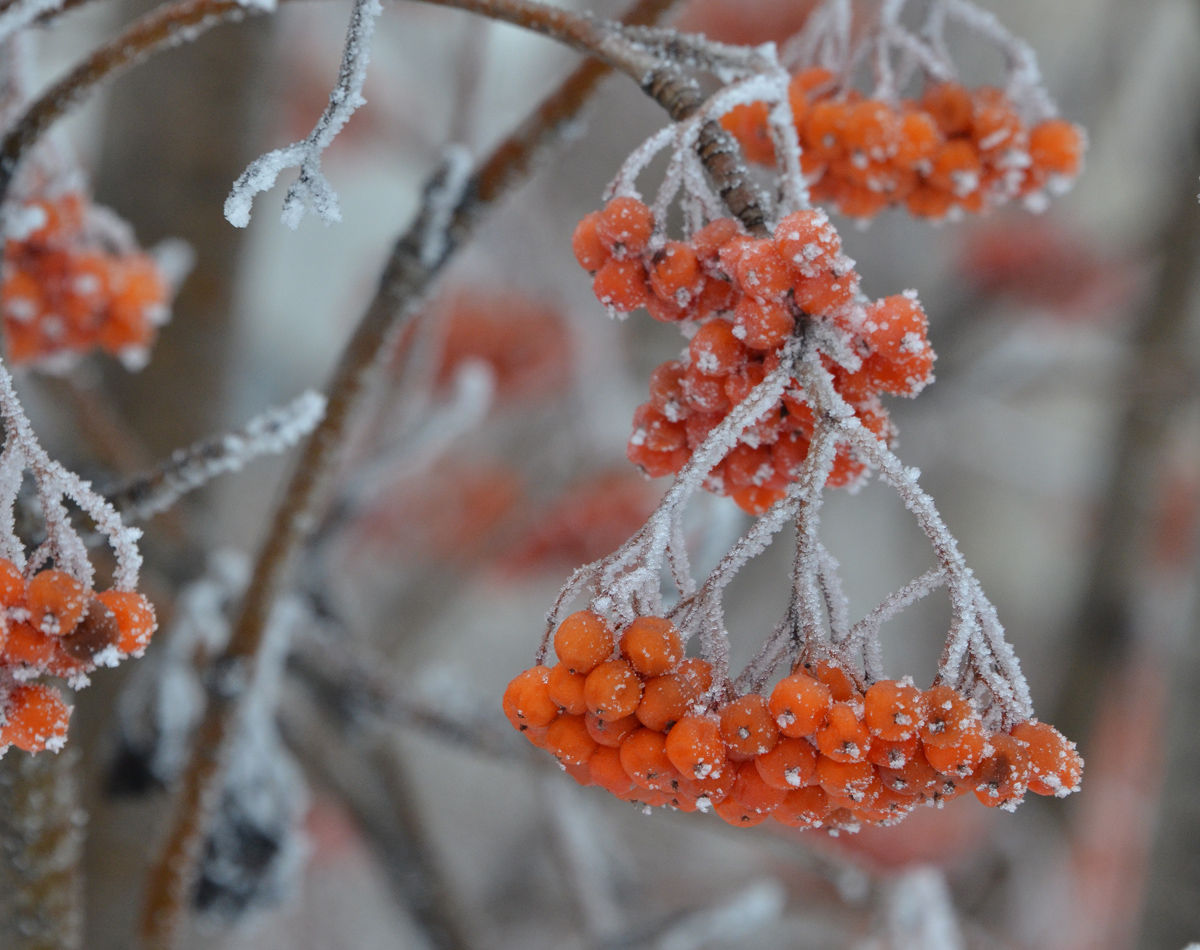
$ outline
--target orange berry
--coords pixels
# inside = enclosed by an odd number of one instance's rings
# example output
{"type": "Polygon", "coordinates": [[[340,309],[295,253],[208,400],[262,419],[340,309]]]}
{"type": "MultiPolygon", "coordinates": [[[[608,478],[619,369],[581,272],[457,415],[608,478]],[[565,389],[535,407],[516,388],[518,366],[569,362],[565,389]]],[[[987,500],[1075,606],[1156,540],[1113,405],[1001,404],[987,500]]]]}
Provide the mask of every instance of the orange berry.
{"type": "Polygon", "coordinates": [[[773,165],[775,161],[774,147],[770,134],[768,123],[769,106],[763,102],[754,102],[736,106],[720,118],[721,124],[740,144],[747,161],[765,165],[773,165]]]}
{"type": "Polygon", "coordinates": [[[83,618],[70,633],[60,638],[59,645],[72,660],[84,662],[90,661],[106,649],[119,646],[122,634],[115,614],[94,596],[89,602],[83,618]]]}
{"type": "Polygon", "coordinates": [[[1086,144],[1085,134],[1079,126],[1061,119],[1051,119],[1038,124],[1030,131],[1029,152],[1034,168],[1044,173],[1073,176],[1079,173],[1086,144]]]}
{"type": "Polygon", "coordinates": [[[630,442],[637,446],[643,446],[650,451],[668,453],[687,446],[686,430],[682,422],[672,422],[648,404],[644,404],[635,411],[633,422],[635,427],[630,442]]]}
{"type": "Polygon", "coordinates": [[[879,100],[867,99],[852,105],[847,112],[843,134],[843,141],[853,160],[857,156],[859,161],[866,159],[883,162],[896,152],[901,131],[900,119],[891,107],[879,100]]]}
{"type": "Polygon", "coordinates": [[[953,800],[972,790],[972,781],[969,777],[965,778],[944,774],[940,774],[938,783],[927,797],[938,807],[943,807],[945,803],[953,800]]]}
{"type": "Polygon", "coordinates": [[[916,217],[922,217],[938,220],[944,219],[954,205],[954,197],[950,192],[925,184],[919,184],[905,196],[905,206],[909,213],[916,217]]]}
{"type": "Polygon", "coordinates": [[[955,139],[943,144],[933,156],[928,178],[929,184],[960,199],[973,194],[979,190],[982,171],[982,166],[975,146],[969,140],[955,139]]]}
{"type": "Polygon", "coordinates": [[[699,296],[696,306],[698,314],[703,315],[727,312],[733,310],[741,296],[731,282],[717,277],[713,277],[706,280],[699,296]]]}
{"type": "Polygon", "coordinates": [[[799,432],[794,431],[783,434],[771,447],[772,463],[777,476],[789,482],[793,481],[800,475],[804,463],[807,458],[811,440],[799,432]]]}
{"type": "Polygon", "coordinates": [[[614,643],[613,630],[606,619],[590,610],[574,612],[562,621],[555,634],[553,640],[555,653],[563,666],[571,672],[586,674],[612,655],[614,643]]]}
{"type": "Polygon", "coordinates": [[[860,762],[864,760],[869,749],[871,738],[866,726],[858,720],[852,707],[847,703],[836,703],[829,709],[828,724],[816,732],[816,744],[824,755],[838,762],[860,762]]]}
{"type": "Polygon", "coordinates": [[[783,802],[787,791],[776,788],[764,781],[754,761],[745,761],[737,769],[737,778],[730,793],[731,798],[748,810],[768,814],[774,811],[783,802]]]}
{"type": "Polygon", "coordinates": [[[667,734],[665,741],[665,752],[676,769],[688,780],[700,780],[710,777],[718,778],[726,756],[726,750],[719,719],[712,715],[699,715],[689,714],[677,721],[667,734]]]}
{"type": "Polygon", "coordinates": [[[923,724],[920,728],[921,740],[926,747],[933,746],[949,747],[957,745],[968,732],[975,731],[979,729],[979,717],[969,702],[950,686],[940,685],[933,687],[922,695],[922,712],[923,724]]]}
{"type": "Polygon", "coordinates": [[[25,583],[22,573],[7,559],[0,558],[0,608],[14,607],[20,604],[25,598],[25,583]]]}
{"type": "Polygon", "coordinates": [[[733,263],[733,276],[744,293],[757,299],[765,301],[780,300],[790,288],[792,280],[791,269],[780,254],[774,243],[768,239],[746,241],[733,263]]]}
{"type": "Polygon", "coordinates": [[[1083,761],[1074,744],[1051,725],[1032,720],[1015,725],[1011,731],[1012,737],[1026,744],[1029,763],[1029,789],[1040,795],[1052,795],[1063,797],[1079,789],[1083,768],[1083,761]]]}
{"type": "Polygon", "coordinates": [[[677,241],[669,241],[654,256],[649,265],[649,278],[652,289],[661,298],[684,307],[694,300],[703,278],[695,250],[688,244],[677,241]]]}
{"type": "Polygon", "coordinates": [[[604,720],[589,711],[585,716],[585,723],[591,736],[599,744],[607,747],[618,748],[631,735],[643,726],[634,715],[611,721],[604,720]]]}
{"type": "Polygon", "coordinates": [[[652,450],[645,446],[631,441],[626,447],[626,456],[632,463],[640,468],[648,478],[658,478],[675,474],[685,465],[691,453],[685,448],[662,452],[652,450]]]}
{"type": "Polygon", "coordinates": [[[761,301],[747,295],[738,303],[734,313],[734,322],[742,332],[742,340],[747,347],[754,350],[774,350],[783,345],[790,336],[794,328],[794,318],[785,305],[776,301],[761,301]]]}
{"type": "Polygon", "coordinates": [[[770,817],[770,812],[761,812],[746,808],[730,796],[715,804],[714,810],[718,816],[728,824],[739,827],[752,827],[762,823],[770,817]]]}
{"type": "Polygon", "coordinates": [[[783,735],[790,737],[813,736],[826,722],[833,703],[832,691],[825,684],[803,673],[795,673],[778,682],[772,692],[769,704],[770,712],[783,735]]]}
{"type": "Polygon", "coordinates": [[[865,761],[849,762],[836,760],[821,755],[817,760],[816,775],[819,784],[829,795],[861,802],[867,791],[877,780],[876,769],[865,761]]]}
{"type": "Polygon", "coordinates": [[[581,717],[587,710],[583,693],[586,676],[580,673],[574,673],[561,663],[550,669],[547,684],[549,698],[569,714],[581,717]]]}
{"type": "MultiPolygon", "coordinates": [[[[715,427],[723,421],[725,414],[721,412],[706,412],[702,411],[690,414],[685,422],[685,428],[687,432],[688,446],[693,450],[701,445],[715,427]]],[[[723,463],[718,466],[718,471],[723,467],[723,463]]]]}
{"type": "Polygon", "coordinates": [[[863,819],[874,825],[889,826],[896,824],[917,805],[917,799],[913,796],[908,796],[885,786],[879,792],[870,802],[859,806],[857,812],[863,819]]]}
{"type": "Polygon", "coordinates": [[[662,676],[676,668],[684,657],[682,640],[674,624],[668,619],[651,616],[637,617],[625,630],[620,639],[621,653],[637,673],[645,677],[662,676]]]}
{"type": "Polygon", "coordinates": [[[958,82],[945,82],[930,85],[925,91],[921,101],[921,106],[933,119],[943,134],[947,136],[959,136],[968,134],[971,130],[974,112],[974,105],[969,92],[958,82]]]}
{"type": "Polygon", "coordinates": [[[907,111],[902,118],[900,134],[895,159],[897,165],[904,168],[911,168],[930,159],[940,143],[941,135],[935,122],[927,113],[916,111],[907,111]]]}
{"type": "Polygon", "coordinates": [[[977,148],[984,154],[1000,153],[1021,143],[1024,131],[1024,125],[1012,102],[1004,92],[994,87],[980,87],[974,91],[973,102],[972,136],[977,148]]]}
{"type": "Polygon", "coordinates": [[[0,746],[13,745],[27,752],[36,753],[48,748],[55,751],[61,748],[66,739],[70,710],[55,689],[38,683],[13,685],[3,710],[4,721],[0,731],[0,746]]]}
{"type": "Polygon", "coordinates": [[[653,232],[654,226],[653,214],[645,204],[633,197],[620,197],[612,199],[601,212],[595,228],[599,237],[616,256],[637,256],[644,250],[653,232]]]}
{"type": "Polygon", "coordinates": [[[786,493],[780,490],[757,486],[746,486],[733,490],[730,494],[730,498],[744,511],[753,517],[757,517],[763,514],[784,497],[786,493]]]}
{"type": "Polygon", "coordinates": [[[729,402],[722,380],[718,377],[711,377],[701,373],[695,365],[689,365],[684,374],[681,385],[686,405],[689,411],[726,413],[729,408],[729,402]]]}
{"type": "Polygon", "coordinates": [[[665,750],[666,735],[643,727],[632,735],[622,744],[620,751],[620,761],[628,775],[642,787],[663,790],[673,790],[680,774],[668,757],[665,750]]]}
{"type": "Polygon", "coordinates": [[[709,376],[725,377],[736,371],[747,362],[746,346],[733,334],[734,327],[728,320],[714,319],[700,327],[690,342],[688,348],[691,365],[699,372],[709,376]]]}
{"type": "Polygon", "coordinates": [[[505,713],[514,728],[523,731],[529,727],[546,727],[559,715],[560,707],[549,696],[548,690],[549,670],[544,666],[536,666],[519,674],[508,684],[502,702],[505,713]]]}
{"type": "Polygon", "coordinates": [[[750,693],[732,701],[720,709],[720,731],[731,758],[737,760],[748,759],[771,750],[779,739],[779,731],[770,713],[766,698],[756,693],[750,693]]]}
{"type": "Polygon", "coordinates": [[[738,488],[754,485],[762,486],[774,476],[774,469],[770,449],[765,446],[751,446],[740,442],[727,454],[725,462],[725,480],[731,487],[738,488]]]}
{"type": "Polygon", "coordinates": [[[706,661],[698,659],[685,660],[676,672],[649,679],[645,683],[641,702],[636,713],[638,720],[648,728],[665,732],[689,713],[700,696],[710,688],[712,680],[710,666],[706,661]]]}
{"type": "Polygon", "coordinates": [[[862,697],[858,690],[854,680],[848,672],[840,666],[828,660],[821,660],[809,671],[811,675],[829,688],[834,701],[841,703],[861,701],[862,697]]]}
{"type": "Polygon", "coordinates": [[[684,417],[682,383],[686,367],[680,361],[668,361],[655,368],[650,375],[649,383],[650,405],[669,420],[680,420],[684,417]]]}
{"type": "Polygon", "coordinates": [[[782,738],[773,749],[756,757],[754,761],[763,780],[772,787],[786,791],[806,786],[814,779],[816,767],[817,755],[811,744],[804,738],[782,738]]]}
{"type": "Polygon", "coordinates": [[[858,288],[858,275],[853,271],[844,274],[824,273],[812,278],[799,278],[793,288],[793,297],[795,304],[807,313],[815,315],[830,315],[853,301],[858,288]]]}
{"type": "Polygon", "coordinates": [[[919,736],[915,733],[907,739],[898,741],[890,741],[874,737],[867,755],[867,760],[873,764],[882,768],[902,769],[914,756],[921,749],[919,736]]]}
{"type": "Polygon", "coordinates": [[[63,571],[49,569],[38,572],[28,583],[27,602],[31,614],[30,623],[44,633],[61,636],[70,633],[82,618],[88,602],[88,592],[82,583],[63,571]]]}
{"type": "Polygon", "coordinates": [[[819,784],[786,792],[784,801],[774,812],[772,817],[778,822],[793,827],[817,827],[833,808],[824,789],[819,784]]]}
{"type": "Polygon", "coordinates": [[[940,785],[941,777],[935,769],[926,759],[922,751],[918,749],[904,765],[898,768],[882,767],[878,769],[879,777],[885,788],[910,796],[915,796],[931,792],[940,785]]]}
{"type": "Polygon", "coordinates": [[[964,777],[973,773],[983,759],[985,742],[981,724],[976,723],[960,736],[957,742],[946,746],[940,746],[929,744],[924,744],[924,754],[929,764],[939,772],[964,777]]]}
{"type": "Polygon", "coordinates": [[[722,247],[733,239],[743,234],[741,224],[732,218],[721,218],[713,221],[696,232],[692,237],[692,245],[700,261],[711,264],[716,261],[722,247]]]}
{"type": "Polygon", "coordinates": [[[983,804],[992,807],[1018,804],[1027,789],[1030,772],[1029,752],[1023,743],[1009,735],[999,734],[990,739],[992,752],[981,764],[972,777],[976,796],[983,804]]]}
{"type": "Polygon", "coordinates": [[[140,656],[148,645],[153,634],[157,628],[157,622],[153,606],[146,597],[136,592],[119,590],[100,591],[95,595],[115,616],[121,632],[119,648],[122,653],[140,656]]]}
{"type": "Polygon", "coordinates": [[[782,219],[776,229],[774,239],[778,254],[803,276],[814,277],[829,267],[834,257],[840,252],[841,244],[838,233],[825,212],[819,209],[797,211],[782,219]]]}
{"type": "Polygon", "coordinates": [[[872,685],[864,694],[864,719],[871,734],[888,741],[898,741],[907,739],[915,735],[920,725],[921,707],[921,693],[913,686],[892,681],[884,680],[872,685]]]}
{"type": "Polygon", "coordinates": [[[578,784],[583,787],[590,787],[596,784],[592,779],[588,763],[581,764],[574,764],[560,760],[564,771],[578,784]]]}
{"type": "Polygon", "coordinates": [[[597,746],[587,763],[592,781],[597,785],[618,796],[627,794],[637,788],[637,784],[626,772],[621,762],[619,748],[602,746],[597,746]]]}
{"type": "Polygon", "coordinates": [[[567,765],[584,765],[599,746],[589,733],[582,715],[573,715],[569,714],[560,715],[547,726],[544,748],[567,765]]]}
{"type": "Polygon", "coordinates": [[[845,101],[822,100],[810,105],[803,119],[802,132],[802,140],[804,151],[819,162],[834,162],[844,154],[843,136],[848,112],[848,105],[845,101]]]}
{"type": "Polygon", "coordinates": [[[599,665],[588,674],[585,684],[585,700],[590,711],[605,720],[617,720],[634,714],[640,702],[643,688],[642,682],[629,664],[622,660],[609,660],[599,665]]]}
{"type": "Polygon", "coordinates": [[[41,668],[53,658],[56,644],[55,638],[43,633],[26,623],[16,622],[9,625],[4,658],[8,663],[20,663],[35,668],[41,668]]]}
{"type": "Polygon", "coordinates": [[[737,777],[737,765],[722,758],[711,773],[702,778],[693,778],[682,774],[679,782],[681,790],[695,798],[704,797],[714,804],[722,801],[729,796],[737,777]]]}
{"type": "Polygon", "coordinates": [[[650,294],[643,265],[639,259],[633,258],[621,259],[611,258],[596,272],[592,285],[595,296],[602,304],[618,312],[629,312],[645,305],[650,294]]]}
{"type": "Polygon", "coordinates": [[[575,228],[572,238],[572,249],[579,264],[586,270],[593,273],[599,270],[609,258],[610,254],[609,250],[597,232],[597,225],[600,219],[600,212],[594,211],[585,216],[575,228]]]}

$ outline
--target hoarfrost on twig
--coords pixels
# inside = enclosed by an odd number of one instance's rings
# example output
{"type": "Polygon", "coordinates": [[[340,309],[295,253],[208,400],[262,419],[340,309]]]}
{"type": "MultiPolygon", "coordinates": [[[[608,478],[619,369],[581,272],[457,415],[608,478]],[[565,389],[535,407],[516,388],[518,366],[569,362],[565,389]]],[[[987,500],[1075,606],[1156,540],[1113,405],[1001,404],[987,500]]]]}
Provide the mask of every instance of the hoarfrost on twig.
{"type": "Polygon", "coordinates": [[[245,227],[249,224],[254,196],[273,187],[282,171],[289,168],[299,168],[299,175],[289,188],[284,200],[281,221],[294,230],[310,209],[328,224],[341,221],[341,214],[337,195],[321,170],[321,156],[355,111],[366,102],[362,95],[369,60],[370,44],[376,21],[382,10],[379,0],[356,0],[351,15],[337,83],[329,97],[329,103],[308,137],[302,141],[267,153],[252,162],[234,183],[224,206],[225,218],[236,227],[245,227]]]}

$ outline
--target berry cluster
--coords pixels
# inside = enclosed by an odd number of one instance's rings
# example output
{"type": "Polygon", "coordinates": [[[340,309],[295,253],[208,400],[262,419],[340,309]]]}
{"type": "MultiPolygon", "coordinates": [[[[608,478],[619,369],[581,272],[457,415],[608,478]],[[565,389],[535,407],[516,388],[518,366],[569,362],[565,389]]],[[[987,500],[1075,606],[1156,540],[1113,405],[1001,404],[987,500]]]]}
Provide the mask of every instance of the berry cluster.
{"type": "Polygon", "coordinates": [[[536,745],[552,753],[579,784],[600,786],[623,800],[690,811],[712,809],[729,824],[753,827],[770,817],[791,827],[854,830],[861,824],[893,825],[920,803],[939,804],[972,790],[983,804],[1014,809],[1027,791],[1062,797],[1078,789],[1083,763],[1073,744],[1052,727],[1032,719],[991,735],[969,699],[946,685],[920,691],[908,681],[879,680],[863,691],[858,674],[828,660],[803,664],[776,684],[769,697],[753,692],[731,700],[712,696],[713,670],[706,660],[685,657],[683,641],[671,620],[647,616],[636,618],[617,638],[606,619],[590,610],[569,615],[554,633],[555,667],[538,665],[519,674],[507,687],[502,704],[511,723],[536,745]]]}
{"type": "Polygon", "coordinates": [[[144,362],[158,325],[165,321],[170,292],[167,280],[151,256],[134,250],[115,250],[88,236],[86,225],[89,209],[82,193],[69,192],[53,199],[38,199],[27,203],[23,214],[32,227],[18,239],[7,240],[4,250],[4,271],[0,289],[0,315],[3,321],[7,358],[14,363],[60,364],[64,357],[72,357],[98,347],[136,367],[144,362]]]}
{"type": "MultiPolygon", "coordinates": [[[[840,338],[862,363],[853,373],[828,360],[836,387],[868,430],[887,443],[893,431],[879,394],[914,395],[932,379],[933,352],[926,339],[927,317],[911,292],[865,303],[853,262],[842,253],[839,235],[822,210],[801,210],[782,219],[771,238],[751,238],[730,218],[717,219],[696,232],[689,241],[667,241],[655,249],[653,215],[641,201],[619,196],[581,221],[572,242],[579,263],[594,274],[593,289],[600,302],[622,314],[643,306],[659,321],[689,323],[694,332],[684,358],[661,364],[650,377],[650,401],[637,409],[627,456],[652,477],[677,473],[714,428],[778,365],[779,350],[792,336],[800,319],[813,318],[840,338]]],[[[710,490],[731,496],[744,510],[757,515],[781,498],[805,461],[813,431],[812,408],[795,380],[777,405],[746,433],[705,482],[710,490]]],[[[856,484],[866,468],[843,444],[826,483],[836,488],[856,484]]]]}
{"type": "MultiPolygon", "coordinates": [[[[911,214],[940,220],[955,211],[983,213],[1018,197],[1030,198],[1066,189],[1080,172],[1086,141],[1081,127],[1054,117],[1028,127],[1014,103],[1000,89],[985,86],[971,91],[956,82],[929,83],[921,98],[894,103],[864,96],[854,89],[838,91],[833,72],[817,67],[800,70],[789,84],[789,99],[802,151],[801,161],[815,200],[829,203],[848,216],[867,220],[889,206],[904,205],[911,214]]],[[[768,104],[757,102],[735,107],[721,119],[726,129],[738,139],[750,161],[774,165],[776,156],[768,131],[768,104]]]]}
{"type": "Polygon", "coordinates": [[[77,682],[98,666],[115,665],[123,656],[142,654],[156,626],[154,611],[147,599],[136,592],[113,589],[93,593],[75,577],[56,569],[41,569],[27,581],[12,562],[0,557],[0,755],[10,744],[29,752],[59,749],[65,741],[69,710],[59,693],[50,686],[29,681],[45,673],[77,682]]]}

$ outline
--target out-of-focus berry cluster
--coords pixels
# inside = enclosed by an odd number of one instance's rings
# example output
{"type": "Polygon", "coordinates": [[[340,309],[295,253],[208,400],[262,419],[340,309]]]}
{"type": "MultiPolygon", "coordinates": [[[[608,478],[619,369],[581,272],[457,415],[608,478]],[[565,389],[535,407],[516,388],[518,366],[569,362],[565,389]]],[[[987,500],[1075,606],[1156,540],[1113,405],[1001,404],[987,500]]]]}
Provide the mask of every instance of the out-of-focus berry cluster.
{"type": "Polygon", "coordinates": [[[30,224],[25,233],[6,241],[0,295],[0,316],[3,322],[6,359],[15,364],[37,363],[53,368],[98,348],[136,367],[144,363],[158,327],[168,315],[170,284],[152,257],[139,251],[113,249],[90,235],[86,226],[89,210],[86,197],[77,192],[67,192],[55,198],[40,198],[27,203],[18,218],[30,224]]]}
{"type": "MultiPolygon", "coordinates": [[[[971,91],[954,81],[928,84],[921,98],[894,103],[864,96],[854,89],[838,91],[833,73],[818,67],[798,71],[789,86],[789,99],[802,151],[801,162],[815,200],[835,207],[848,216],[867,220],[890,206],[902,205],[914,216],[941,219],[958,212],[984,213],[1018,197],[1039,201],[1044,194],[1064,191],[1079,174],[1087,142],[1082,127],[1055,117],[1027,126],[1016,106],[1000,89],[985,86],[971,91]]],[[[766,102],[737,106],[722,118],[723,125],[738,139],[749,161],[774,165],[775,155],[768,128],[766,102]]]]}
{"type": "Polygon", "coordinates": [[[865,689],[858,674],[827,660],[802,664],[776,684],[769,695],[712,696],[713,670],[705,660],[686,657],[683,641],[671,620],[649,616],[637,618],[617,636],[606,619],[588,610],[567,616],[554,635],[557,666],[537,665],[519,674],[509,685],[502,704],[511,723],[533,743],[554,755],[580,785],[597,785],[624,800],[691,811],[713,809],[726,823],[754,826],[770,818],[792,827],[855,831],[861,824],[892,825],[921,803],[938,805],[971,791],[984,805],[1015,808],[1027,791],[1062,797],[1078,789],[1084,765],[1074,746],[1052,726],[1029,719],[1004,731],[990,731],[968,698],[943,684],[922,692],[908,681],[879,680],[865,689]]]}
{"type": "MultiPolygon", "coordinates": [[[[815,318],[840,337],[863,363],[853,374],[828,361],[835,385],[866,427],[886,443],[893,433],[879,394],[915,395],[931,380],[934,355],[927,341],[927,318],[913,293],[865,302],[852,261],[842,253],[839,235],[822,210],[803,210],[783,218],[771,238],[750,238],[733,219],[718,219],[696,232],[689,241],[667,241],[655,249],[651,240],[655,224],[649,208],[633,198],[620,197],[584,218],[574,233],[573,248],[580,265],[594,273],[593,290],[602,304],[621,314],[644,306],[659,321],[683,323],[694,332],[684,358],[661,364],[650,377],[650,400],[637,410],[627,453],[652,478],[678,472],[708,435],[778,364],[778,355],[801,319],[815,318]]],[[[781,498],[807,456],[814,416],[802,390],[794,381],[774,408],[747,432],[705,482],[710,490],[730,496],[746,511],[757,515],[781,498]]],[[[836,487],[855,485],[865,474],[865,466],[842,445],[826,484],[836,487]]]]}
{"type": "Polygon", "coordinates": [[[98,666],[114,666],[128,655],[141,655],[157,625],[150,601],[137,592],[121,590],[90,591],[79,580],[60,570],[42,569],[27,580],[9,560],[0,558],[0,755],[10,744],[29,752],[60,749],[65,741],[70,710],[55,687],[31,681],[45,674],[78,682],[98,666]]]}

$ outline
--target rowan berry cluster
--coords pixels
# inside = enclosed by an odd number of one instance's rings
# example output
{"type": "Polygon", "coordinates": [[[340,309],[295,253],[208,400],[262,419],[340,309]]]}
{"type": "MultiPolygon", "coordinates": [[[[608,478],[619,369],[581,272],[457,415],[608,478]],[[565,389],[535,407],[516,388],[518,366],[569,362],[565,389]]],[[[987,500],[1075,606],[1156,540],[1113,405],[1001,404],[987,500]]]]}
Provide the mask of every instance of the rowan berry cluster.
{"type": "MultiPolygon", "coordinates": [[[[683,323],[692,336],[684,357],[659,365],[650,378],[650,400],[636,410],[627,456],[652,477],[678,473],[715,427],[779,365],[779,352],[802,321],[818,324],[840,341],[862,364],[852,373],[830,361],[836,386],[865,427],[887,443],[893,431],[879,394],[916,395],[932,378],[933,352],[928,344],[926,315],[912,293],[866,302],[852,261],[842,253],[839,235],[823,211],[808,209],[783,217],[771,238],[750,238],[733,218],[719,218],[697,231],[689,241],[656,241],[654,215],[641,201],[621,196],[584,218],[574,233],[573,246],[578,262],[593,274],[593,293],[608,308],[622,314],[643,306],[659,321],[683,323]]],[[[730,497],[747,512],[758,515],[782,498],[806,459],[813,432],[813,409],[800,384],[793,379],[778,403],[752,427],[708,477],[706,488],[730,497]]],[[[867,467],[842,444],[826,483],[834,487],[853,485],[862,479],[867,467]]]]}
{"type": "Polygon", "coordinates": [[[122,657],[142,654],[156,626],[153,608],[143,595],[126,590],[89,591],[81,581],[60,570],[42,569],[27,581],[12,562],[0,557],[0,671],[0,681],[12,681],[6,695],[0,686],[0,707],[4,719],[0,731],[0,746],[14,745],[29,752],[60,748],[65,740],[69,710],[59,693],[50,686],[28,682],[36,676],[49,675],[77,681],[98,666],[115,665],[122,657]]]}
{"type": "MultiPolygon", "coordinates": [[[[1028,126],[1013,101],[1000,89],[986,86],[971,91],[955,81],[929,83],[920,98],[895,101],[865,97],[855,89],[840,90],[834,73],[818,66],[797,71],[788,89],[796,136],[802,147],[801,162],[813,199],[837,208],[847,216],[867,220],[891,206],[903,206],[915,216],[942,220],[953,213],[985,213],[1015,198],[1040,199],[1044,192],[1061,193],[1075,180],[1081,168],[1086,142],[1082,128],[1061,118],[1049,118],[1028,126]]],[[[738,140],[750,161],[774,166],[776,158],[768,126],[768,105],[762,102],[739,105],[724,116],[721,123],[738,140]]]]}
{"type": "Polygon", "coordinates": [[[802,662],[767,695],[753,691],[735,698],[713,695],[713,669],[705,659],[686,658],[684,642],[671,619],[639,616],[617,636],[605,617],[589,610],[568,615],[554,635],[556,666],[537,665],[515,677],[504,695],[504,709],[511,723],[534,744],[552,753],[579,784],[600,786],[621,799],[689,811],[713,809],[726,823],[754,826],[770,818],[793,827],[852,831],[862,824],[893,825],[919,804],[940,804],[972,790],[985,806],[1015,808],[1027,791],[1062,797],[1078,789],[1083,763],[1075,749],[1054,727],[1031,720],[991,734],[966,695],[941,684],[922,692],[909,681],[878,680],[867,687],[858,672],[828,660],[802,662]]]}
{"type": "Polygon", "coordinates": [[[15,364],[35,363],[60,369],[69,361],[96,348],[120,358],[133,368],[143,364],[158,327],[167,318],[170,293],[169,283],[152,256],[131,248],[117,248],[88,228],[92,210],[82,192],[69,191],[52,198],[40,198],[27,202],[17,217],[29,226],[5,242],[3,279],[0,283],[0,305],[7,358],[15,364]]]}

